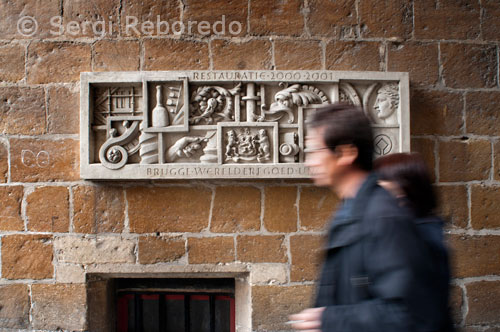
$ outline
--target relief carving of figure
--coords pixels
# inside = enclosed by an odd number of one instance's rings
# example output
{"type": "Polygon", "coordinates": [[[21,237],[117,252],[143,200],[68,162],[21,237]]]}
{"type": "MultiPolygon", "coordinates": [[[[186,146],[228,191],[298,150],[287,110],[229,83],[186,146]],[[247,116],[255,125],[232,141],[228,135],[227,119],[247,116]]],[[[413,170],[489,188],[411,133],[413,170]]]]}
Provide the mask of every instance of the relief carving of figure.
{"type": "Polygon", "coordinates": [[[397,84],[392,83],[384,85],[378,90],[376,99],[374,107],[377,112],[377,116],[380,120],[384,120],[388,118],[398,109],[399,103],[399,89],[397,84]]]}
{"type": "Polygon", "coordinates": [[[270,158],[270,143],[269,138],[265,129],[260,129],[259,132],[258,139],[257,137],[256,141],[259,145],[257,158],[259,162],[262,160],[269,160],[270,158]]]}
{"type": "Polygon", "coordinates": [[[198,88],[191,99],[191,106],[189,122],[195,125],[200,123],[203,121],[207,124],[211,124],[220,121],[230,121],[234,120],[233,110],[234,104],[232,97],[233,96],[240,91],[241,84],[239,84],[232,89],[228,90],[222,87],[214,86],[206,86],[198,88]]]}
{"type": "Polygon", "coordinates": [[[229,130],[227,134],[227,142],[225,156],[226,154],[226,159],[230,159],[234,157],[238,157],[238,151],[237,138],[235,133],[234,130],[229,130]]]}
{"type": "Polygon", "coordinates": [[[260,129],[257,135],[252,134],[249,128],[245,128],[241,134],[237,135],[234,130],[229,130],[226,134],[226,152],[225,150],[226,161],[230,160],[237,162],[241,160],[248,161],[256,160],[259,162],[270,160],[270,141],[265,129],[260,129]]]}

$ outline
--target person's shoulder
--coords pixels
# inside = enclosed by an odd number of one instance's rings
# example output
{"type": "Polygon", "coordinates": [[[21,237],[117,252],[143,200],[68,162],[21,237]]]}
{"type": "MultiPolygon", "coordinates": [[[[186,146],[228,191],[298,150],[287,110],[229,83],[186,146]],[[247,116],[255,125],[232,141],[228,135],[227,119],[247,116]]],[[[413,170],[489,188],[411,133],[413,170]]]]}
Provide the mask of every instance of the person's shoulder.
{"type": "Polygon", "coordinates": [[[405,207],[401,205],[397,198],[396,199],[393,195],[383,188],[378,185],[373,191],[371,196],[367,203],[366,210],[366,215],[372,216],[383,217],[398,217],[413,218],[411,212],[405,207]]]}
{"type": "Polygon", "coordinates": [[[397,198],[381,187],[377,187],[372,193],[372,196],[367,203],[364,218],[365,222],[363,224],[366,231],[375,237],[382,236],[382,237],[391,236],[397,236],[397,234],[415,234],[417,233],[414,214],[407,208],[401,205],[397,198]]]}
{"type": "Polygon", "coordinates": [[[435,215],[428,215],[428,216],[416,218],[415,222],[418,224],[429,224],[442,225],[444,224],[444,220],[439,216],[435,215]]]}

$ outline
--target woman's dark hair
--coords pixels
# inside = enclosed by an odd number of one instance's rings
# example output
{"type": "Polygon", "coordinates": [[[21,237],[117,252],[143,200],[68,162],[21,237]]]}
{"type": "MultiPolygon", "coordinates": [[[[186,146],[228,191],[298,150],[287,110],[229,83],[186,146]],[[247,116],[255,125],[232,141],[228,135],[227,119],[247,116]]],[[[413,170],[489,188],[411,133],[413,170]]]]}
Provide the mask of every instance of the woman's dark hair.
{"type": "Polygon", "coordinates": [[[419,153],[395,153],[380,157],[374,161],[374,168],[378,174],[380,180],[391,181],[396,183],[403,191],[406,196],[407,200],[417,217],[425,217],[433,214],[437,204],[437,199],[432,184],[431,178],[427,166],[419,153]]]}
{"type": "Polygon", "coordinates": [[[367,171],[371,171],[373,166],[373,138],[371,125],[361,108],[352,105],[339,103],[326,106],[313,113],[312,119],[308,121],[308,125],[313,128],[324,128],[323,138],[326,146],[334,153],[337,146],[347,144],[352,144],[358,149],[358,156],[354,163],[360,168],[367,171]]]}

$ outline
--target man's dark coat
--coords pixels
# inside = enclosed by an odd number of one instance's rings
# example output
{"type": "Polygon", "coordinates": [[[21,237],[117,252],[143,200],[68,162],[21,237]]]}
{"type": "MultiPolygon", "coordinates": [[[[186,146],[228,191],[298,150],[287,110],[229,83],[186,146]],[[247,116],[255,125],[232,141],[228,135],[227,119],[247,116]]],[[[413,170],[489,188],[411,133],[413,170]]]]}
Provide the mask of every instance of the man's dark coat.
{"type": "Polygon", "coordinates": [[[377,185],[377,178],[371,174],[358,191],[356,197],[341,207],[331,225],[326,247],[325,260],[320,278],[316,302],[316,307],[326,307],[322,320],[322,332],[340,331],[345,332],[384,331],[440,331],[444,329],[447,308],[443,308],[442,303],[446,305],[447,289],[430,286],[430,279],[444,277],[433,275],[435,260],[431,259],[433,254],[417,230],[415,219],[407,209],[401,207],[393,196],[377,185]]]}

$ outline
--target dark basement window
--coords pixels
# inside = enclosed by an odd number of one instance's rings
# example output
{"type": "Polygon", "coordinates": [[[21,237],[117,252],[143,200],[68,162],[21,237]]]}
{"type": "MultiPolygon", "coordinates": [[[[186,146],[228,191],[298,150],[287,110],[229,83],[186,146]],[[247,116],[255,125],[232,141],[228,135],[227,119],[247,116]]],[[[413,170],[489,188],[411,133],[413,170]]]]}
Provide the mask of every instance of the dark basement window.
{"type": "Polygon", "coordinates": [[[235,320],[234,279],[225,278],[215,279],[147,279],[136,278],[132,279],[116,279],[116,332],[235,332],[235,320]]]}

